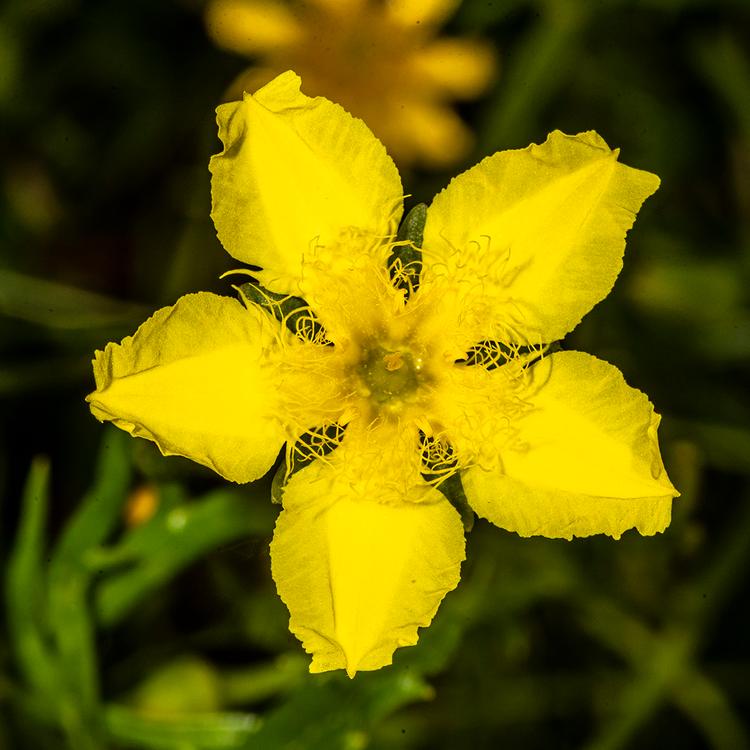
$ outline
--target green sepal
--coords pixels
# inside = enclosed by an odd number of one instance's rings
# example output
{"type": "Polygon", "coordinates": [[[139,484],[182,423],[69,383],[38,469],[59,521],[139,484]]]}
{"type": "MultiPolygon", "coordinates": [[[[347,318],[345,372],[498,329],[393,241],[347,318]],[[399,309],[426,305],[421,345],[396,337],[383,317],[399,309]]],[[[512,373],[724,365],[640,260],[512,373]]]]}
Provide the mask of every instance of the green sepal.
{"type": "Polygon", "coordinates": [[[422,255],[421,250],[425,225],[427,216],[427,205],[420,203],[413,207],[408,213],[402,222],[397,233],[396,242],[388,261],[388,266],[391,271],[396,286],[412,291],[417,288],[422,267],[422,255]]]}
{"type": "Polygon", "coordinates": [[[423,451],[422,458],[422,478],[427,482],[433,485],[454,507],[460,515],[465,531],[469,531],[473,528],[474,518],[474,513],[469,504],[465,494],[459,472],[457,459],[451,446],[447,444],[447,450],[440,447],[440,441],[432,437],[428,437],[420,431],[421,446],[423,451]],[[430,446],[438,446],[438,451],[431,455],[430,446]]]}
{"type": "Polygon", "coordinates": [[[409,241],[417,249],[421,249],[423,240],[424,228],[426,223],[427,213],[427,207],[425,203],[420,203],[411,208],[403,220],[399,228],[397,235],[397,241],[409,241]]]}
{"type": "Polygon", "coordinates": [[[274,474],[271,485],[271,499],[274,504],[281,504],[284,487],[288,478],[293,472],[288,473],[285,459],[282,457],[274,474]]]}
{"type": "Polygon", "coordinates": [[[452,473],[435,488],[442,493],[458,512],[461,518],[465,531],[470,532],[474,526],[475,515],[467,500],[459,473],[452,473]]]}
{"type": "Polygon", "coordinates": [[[284,489],[286,484],[293,475],[310,464],[318,458],[329,454],[338,446],[343,438],[345,427],[334,422],[311,430],[299,436],[293,444],[289,444],[286,456],[282,457],[274,474],[271,486],[271,497],[273,503],[281,504],[284,489]],[[308,455],[304,455],[305,445],[309,451],[308,455]]]}
{"type": "Polygon", "coordinates": [[[303,298],[275,293],[264,288],[257,281],[253,280],[236,287],[245,301],[258,305],[267,310],[280,322],[284,323],[290,331],[296,335],[301,335],[302,325],[306,329],[303,338],[309,340],[324,339],[324,330],[322,325],[315,317],[308,304],[303,298]]]}

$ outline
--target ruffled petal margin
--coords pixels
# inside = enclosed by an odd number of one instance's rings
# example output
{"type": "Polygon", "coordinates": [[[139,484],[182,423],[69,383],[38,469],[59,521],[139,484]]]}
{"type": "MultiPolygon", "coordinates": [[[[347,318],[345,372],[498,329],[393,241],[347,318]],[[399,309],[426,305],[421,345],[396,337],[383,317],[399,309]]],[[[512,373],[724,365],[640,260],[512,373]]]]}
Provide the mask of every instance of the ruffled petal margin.
{"type": "Polygon", "coordinates": [[[270,468],[286,438],[284,426],[277,416],[281,404],[274,369],[268,367],[269,354],[276,346],[280,337],[279,324],[258,307],[245,308],[236,300],[208,293],[184,295],[174,306],[160,309],[120,344],[111,343],[102,351],[97,351],[93,363],[97,389],[87,397],[92,413],[101,421],[110,421],[133,435],[153,440],[164,455],[181,455],[209,467],[232,482],[248,482],[260,477],[270,468]]]}
{"type": "Polygon", "coordinates": [[[494,154],[454,179],[447,188],[437,195],[428,211],[424,235],[422,285],[438,284],[453,291],[454,316],[475,328],[475,340],[494,339],[523,344],[542,344],[559,339],[572,329],[591,308],[608,294],[621,268],[626,236],[643,201],[659,187],[658,176],[617,163],[618,150],[612,150],[594,131],[570,136],[555,130],[543,144],[494,154]]]}
{"type": "Polygon", "coordinates": [[[463,472],[462,478],[469,503],[480,516],[522,536],[538,535],[567,538],[603,533],[618,538],[631,527],[647,536],[664,530],[670,522],[672,499],[678,495],[667,476],[658,448],[657,431],[660,418],[645,395],[627,385],[618,369],[592,356],[577,352],[557,352],[532,365],[526,391],[520,394],[527,408],[514,420],[515,444],[502,452],[498,467],[489,470],[475,465],[463,472]]]}
{"type": "Polygon", "coordinates": [[[403,209],[402,188],[398,171],[382,145],[362,121],[349,115],[343,108],[322,97],[309,98],[300,92],[300,77],[288,70],[252,95],[246,94],[242,101],[220,105],[217,110],[217,121],[224,150],[211,158],[212,186],[212,215],[221,244],[234,258],[264,269],[257,275],[265,287],[279,293],[297,293],[304,255],[317,246],[336,245],[342,231],[352,227],[378,238],[395,233],[403,209]]]}
{"type": "Polygon", "coordinates": [[[458,513],[439,492],[424,483],[414,486],[411,497],[399,497],[387,480],[381,482],[374,472],[363,478],[362,489],[352,482],[334,452],[329,459],[319,459],[292,477],[283,494],[284,509],[278,519],[271,547],[272,569],[278,592],[290,611],[290,629],[301,641],[306,651],[312,655],[311,673],[344,668],[350,677],[360,670],[374,670],[391,663],[394,649],[417,643],[419,628],[430,624],[443,597],[458,584],[464,553],[464,532],[458,513]]]}

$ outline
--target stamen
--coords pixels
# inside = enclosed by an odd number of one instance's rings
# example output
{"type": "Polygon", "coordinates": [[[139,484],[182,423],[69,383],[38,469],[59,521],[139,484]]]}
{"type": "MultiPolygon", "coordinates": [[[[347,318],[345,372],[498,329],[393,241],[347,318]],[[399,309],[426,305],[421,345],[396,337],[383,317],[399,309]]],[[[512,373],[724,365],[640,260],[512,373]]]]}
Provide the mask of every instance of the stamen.
{"type": "Polygon", "coordinates": [[[318,458],[323,460],[339,446],[343,440],[345,432],[345,427],[338,423],[326,423],[303,433],[295,440],[287,442],[285,459],[286,465],[286,475],[283,481],[286,483],[291,475],[318,458]]]}
{"type": "MultiPolygon", "coordinates": [[[[290,295],[283,295],[271,292],[263,287],[253,278],[252,282],[233,287],[238,293],[246,306],[250,304],[256,304],[268,310],[282,325],[286,327],[299,338],[308,342],[321,345],[331,345],[325,330],[312,309],[304,299],[290,295]]],[[[248,269],[240,269],[235,273],[243,273],[248,269]]]]}
{"type": "Polygon", "coordinates": [[[439,485],[459,470],[458,460],[453,447],[444,436],[428,436],[420,430],[420,453],[422,465],[422,475],[426,482],[434,486],[439,485]]]}
{"type": "MultiPolygon", "coordinates": [[[[404,290],[406,294],[406,299],[411,299],[414,295],[418,287],[420,273],[421,271],[421,260],[415,259],[409,260],[405,263],[403,258],[400,255],[392,253],[390,262],[388,266],[388,273],[392,284],[394,288],[404,290]]],[[[399,241],[391,244],[390,248],[412,245],[407,241],[399,241]]]]}

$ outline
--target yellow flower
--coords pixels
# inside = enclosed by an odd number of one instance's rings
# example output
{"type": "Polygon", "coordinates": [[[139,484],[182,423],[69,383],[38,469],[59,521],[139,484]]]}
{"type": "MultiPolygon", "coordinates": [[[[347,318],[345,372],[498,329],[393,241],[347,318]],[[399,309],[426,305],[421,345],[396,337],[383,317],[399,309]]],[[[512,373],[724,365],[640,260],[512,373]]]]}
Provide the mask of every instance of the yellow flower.
{"type": "Polygon", "coordinates": [[[207,7],[206,18],[208,32],[218,45],[235,53],[258,58],[258,64],[242,73],[230,90],[230,98],[241,98],[242,91],[254,91],[288,68],[298,71],[304,80],[306,91],[330,98],[367,123],[398,163],[405,165],[417,161],[435,168],[456,162],[467,153],[472,141],[471,133],[449,105],[452,99],[474,98],[486,88],[494,75],[495,61],[491,46],[475,39],[436,38],[441,22],[451,14],[460,0],[303,0],[292,4],[277,0],[212,0],[207,7]]]}
{"type": "Polygon", "coordinates": [[[563,337],[610,290],[621,268],[626,234],[642,202],[659,186],[657,176],[622,165],[599,135],[552,133],[544,144],[495,154],[453,180],[426,211],[419,277],[403,258],[415,248],[394,239],[402,212],[402,186],[394,164],[366,126],[331,101],[302,95],[298,76],[289,71],[243,101],[219,106],[217,119],[224,150],[211,159],[214,222],[223,245],[234,258],[259,268],[240,301],[208,293],[190,294],[146,321],[134,335],[95,354],[96,391],[88,397],[94,416],[156,442],[163,453],[188,456],[235,482],[252,482],[270,469],[286,441],[288,467],[299,468],[301,456],[314,459],[285,478],[280,513],[271,547],[273,576],[291,615],[290,628],[312,655],[311,672],[343,668],[350,674],[389,665],[395,648],[417,642],[417,628],[429,625],[443,596],[457,585],[464,552],[464,531],[459,513],[443,492],[460,478],[469,505],[481,516],[517,534],[568,538],[604,532],[616,538],[632,527],[651,535],[668,526],[674,490],[665,473],[656,441],[659,418],[645,395],[627,386],[618,369],[588,354],[547,350],[547,344],[563,337]]]}

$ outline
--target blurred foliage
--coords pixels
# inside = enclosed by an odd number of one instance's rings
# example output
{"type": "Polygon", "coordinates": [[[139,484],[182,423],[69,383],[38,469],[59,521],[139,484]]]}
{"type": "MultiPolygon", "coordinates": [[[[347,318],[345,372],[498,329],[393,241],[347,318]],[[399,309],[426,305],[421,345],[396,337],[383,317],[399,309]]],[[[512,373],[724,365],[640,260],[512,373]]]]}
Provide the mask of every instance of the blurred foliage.
{"type": "MultiPolygon", "coordinates": [[[[393,667],[349,679],[338,674],[311,676],[270,580],[268,547],[275,516],[269,478],[248,487],[229,486],[187,461],[163,458],[148,444],[102,427],[91,418],[82,397],[91,388],[89,361],[94,348],[130,333],[150,311],[191,290],[230,291],[218,275],[233,266],[216,239],[209,218],[208,157],[218,148],[212,110],[246,61],[214,49],[205,36],[201,0],[8,0],[0,6],[0,464],[0,548],[4,585],[4,614],[0,628],[0,748],[20,750],[119,748],[295,748],[584,748],[590,750],[669,747],[738,750],[749,747],[747,567],[750,549],[750,8],[745,0],[466,0],[447,27],[448,34],[478,33],[496,44],[503,69],[492,92],[461,112],[479,136],[472,162],[493,151],[541,141],[549,130],[598,130],[629,164],[659,173],[663,186],[642,212],[629,241],[624,271],[613,292],[564,343],[618,364],[631,384],[648,392],[662,415],[662,444],[670,475],[681,493],[669,531],[653,539],[523,540],[478,522],[470,535],[462,585],[446,599],[418,646],[397,652],[393,667]]],[[[404,176],[414,204],[429,199],[451,176],[415,172],[404,176]]]]}

